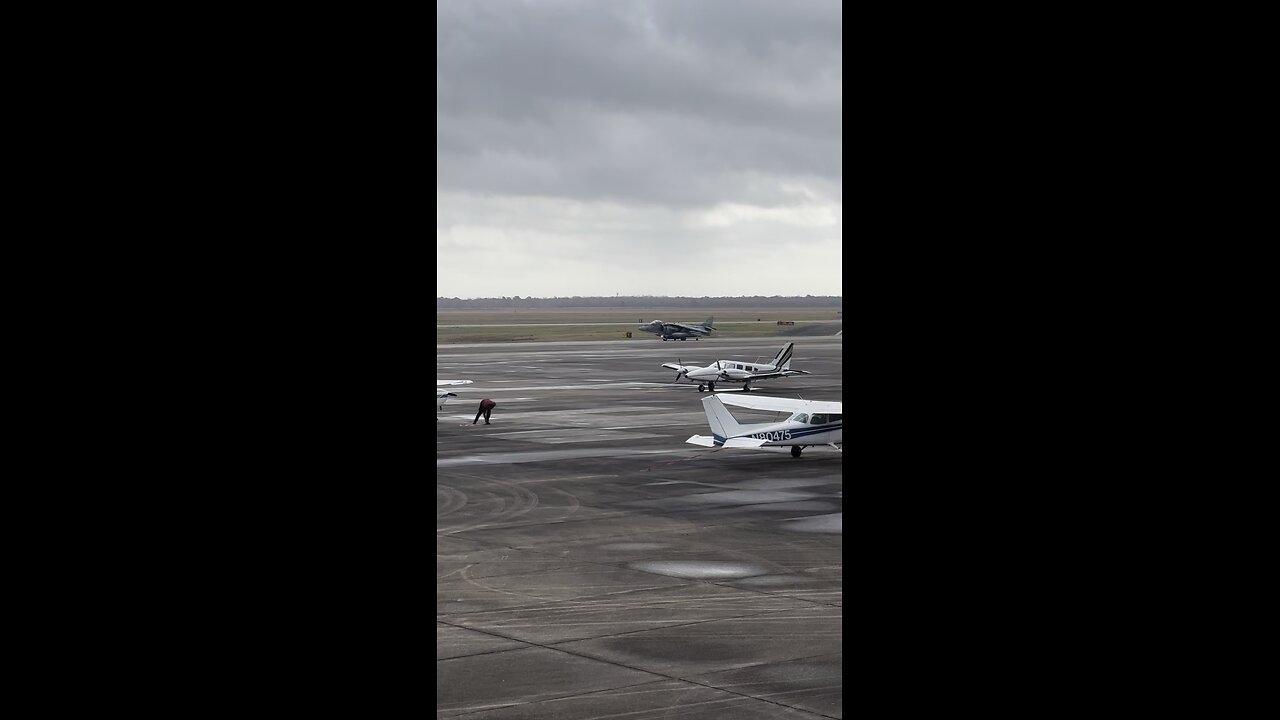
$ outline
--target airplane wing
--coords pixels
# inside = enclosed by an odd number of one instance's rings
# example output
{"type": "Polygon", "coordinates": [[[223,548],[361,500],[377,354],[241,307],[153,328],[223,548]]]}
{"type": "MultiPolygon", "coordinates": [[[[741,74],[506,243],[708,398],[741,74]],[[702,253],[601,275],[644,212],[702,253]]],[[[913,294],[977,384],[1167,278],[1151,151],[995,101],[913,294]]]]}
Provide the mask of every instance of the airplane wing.
{"type": "Polygon", "coordinates": [[[815,401],[777,397],[750,395],[726,394],[722,393],[715,395],[722,403],[750,409],[783,412],[793,412],[802,411],[812,413],[842,413],[842,402],[815,401]]]}
{"type": "Polygon", "coordinates": [[[673,363],[664,363],[662,367],[679,371],[680,372],[685,372],[691,370],[698,369],[698,366],[684,366],[679,364],[673,363]]]}
{"type": "Polygon", "coordinates": [[[440,380],[438,379],[436,384],[439,386],[443,386],[466,385],[473,384],[473,380],[440,380]]]}

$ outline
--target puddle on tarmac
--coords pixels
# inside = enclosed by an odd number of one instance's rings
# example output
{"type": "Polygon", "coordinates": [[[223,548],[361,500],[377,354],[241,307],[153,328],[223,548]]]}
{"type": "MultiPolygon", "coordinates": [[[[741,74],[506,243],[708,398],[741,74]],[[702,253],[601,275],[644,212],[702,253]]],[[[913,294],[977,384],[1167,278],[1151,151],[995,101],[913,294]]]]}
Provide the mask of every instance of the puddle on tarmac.
{"type": "Polygon", "coordinates": [[[660,549],[666,547],[666,544],[660,543],[630,542],[625,542],[621,543],[615,543],[599,546],[599,549],[606,550],[631,551],[640,551],[660,549]]]}
{"type": "Polygon", "coordinates": [[[774,503],[798,501],[803,501],[812,498],[813,494],[765,490],[738,490],[697,494],[686,496],[682,499],[692,502],[724,504],[741,504],[774,503]]]}
{"type": "Polygon", "coordinates": [[[768,570],[751,564],[734,562],[700,561],[644,561],[629,564],[633,569],[680,578],[711,579],[719,579],[740,578],[767,574],[768,570]]]}
{"type": "Polygon", "coordinates": [[[805,582],[812,582],[812,578],[794,575],[762,575],[764,576],[753,577],[742,580],[737,584],[755,586],[774,586],[793,585],[805,582]]]}
{"type": "Polygon", "coordinates": [[[803,532],[827,533],[842,534],[842,512],[828,515],[817,516],[798,520],[788,521],[782,524],[782,529],[803,532]]]}
{"type": "Polygon", "coordinates": [[[829,511],[839,508],[834,503],[818,501],[803,501],[799,502],[777,503],[760,504],[752,506],[751,510],[803,511],[807,511],[824,510],[829,511]]]}

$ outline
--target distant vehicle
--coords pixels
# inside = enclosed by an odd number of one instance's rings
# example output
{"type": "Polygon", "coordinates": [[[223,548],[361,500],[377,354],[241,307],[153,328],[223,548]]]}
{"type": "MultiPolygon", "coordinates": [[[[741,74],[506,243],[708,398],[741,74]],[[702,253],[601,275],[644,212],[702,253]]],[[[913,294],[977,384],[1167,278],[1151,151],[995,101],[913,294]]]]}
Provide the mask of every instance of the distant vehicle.
{"type": "Polygon", "coordinates": [[[639,327],[638,330],[658,334],[664,341],[671,339],[687,340],[690,336],[696,340],[704,336],[709,337],[714,330],[713,326],[714,316],[707,319],[703,324],[685,324],[664,322],[660,320],[655,320],[639,327]]]}
{"type": "Polygon", "coordinates": [[[731,395],[712,395],[701,399],[713,436],[693,435],[686,443],[708,447],[747,448],[790,446],[792,456],[798,459],[804,446],[828,445],[842,451],[842,403],[771,397],[731,395]],[[752,409],[790,413],[786,420],[764,423],[740,424],[726,408],[726,404],[752,409]]]}
{"type": "Polygon", "coordinates": [[[788,377],[811,373],[807,371],[790,369],[790,363],[793,353],[794,343],[787,343],[770,361],[753,363],[731,360],[718,360],[714,363],[705,367],[689,366],[673,363],[664,363],[662,367],[677,370],[676,382],[682,378],[698,383],[698,391],[703,392],[705,388],[715,392],[715,382],[743,382],[743,391],[750,391],[750,383],[759,380],[788,377]]]}
{"type": "Polygon", "coordinates": [[[470,380],[441,380],[437,379],[437,412],[442,411],[445,404],[449,397],[458,397],[457,394],[439,389],[441,386],[448,386],[469,385],[474,383],[470,380]]]}

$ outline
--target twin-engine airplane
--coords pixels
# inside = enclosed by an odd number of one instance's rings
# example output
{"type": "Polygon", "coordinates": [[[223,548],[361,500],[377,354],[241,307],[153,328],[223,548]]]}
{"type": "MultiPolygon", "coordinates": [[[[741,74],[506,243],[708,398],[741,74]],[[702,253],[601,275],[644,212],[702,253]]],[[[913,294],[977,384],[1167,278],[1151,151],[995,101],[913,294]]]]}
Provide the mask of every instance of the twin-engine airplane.
{"type": "Polygon", "coordinates": [[[775,397],[726,395],[712,395],[701,399],[713,436],[694,435],[688,439],[687,443],[708,447],[749,448],[791,446],[791,456],[798,458],[804,446],[829,445],[841,451],[842,435],[842,402],[812,401],[775,397]],[[739,423],[726,408],[725,404],[751,409],[790,413],[786,420],[743,425],[739,423]]]}
{"type": "Polygon", "coordinates": [[[638,328],[641,331],[650,332],[660,335],[663,341],[671,339],[687,340],[690,336],[696,340],[704,335],[709,337],[714,329],[713,326],[714,316],[707,318],[703,325],[671,323],[655,320],[638,328]]]}
{"type": "Polygon", "coordinates": [[[442,386],[452,386],[473,384],[472,380],[441,380],[437,379],[437,412],[442,410],[449,397],[457,397],[458,394],[438,389],[442,386]]]}
{"type": "Polygon", "coordinates": [[[743,391],[749,391],[751,382],[767,379],[787,377],[811,373],[801,370],[793,370],[789,367],[793,352],[794,343],[787,343],[768,363],[746,363],[738,361],[719,360],[705,367],[685,366],[681,364],[665,363],[662,367],[677,370],[676,382],[683,377],[698,384],[698,392],[708,389],[714,392],[716,382],[743,382],[743,391]]]}

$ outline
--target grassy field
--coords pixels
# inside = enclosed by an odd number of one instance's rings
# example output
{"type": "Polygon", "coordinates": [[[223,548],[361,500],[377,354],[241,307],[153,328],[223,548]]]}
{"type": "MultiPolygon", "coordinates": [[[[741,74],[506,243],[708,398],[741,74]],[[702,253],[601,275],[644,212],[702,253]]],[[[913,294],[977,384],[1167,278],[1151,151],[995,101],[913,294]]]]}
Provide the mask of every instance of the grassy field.
{"type": "Polygon", "coordinates": [[[624,342],[655,341],[656,335],[637,331],[638,326],[658,318],[667,322],[700,323],[709,316],[715,316],[713,337],[736,338],[772,337],[804,332],[807,326],[820,324],[834,334],[842,320],[841,307],[784,309],[772,308],[753,309],[723,308],[712,310],[693,308],[577,308],[496,311],[492,310],[437,310],[437,344],[499,342],[616,340],[624,342]],[[777,325],[780,320],[795,322],[793,326],[777,325]],[[625,332],[632,332],[632,339],[625,338],[625,332]]]}

